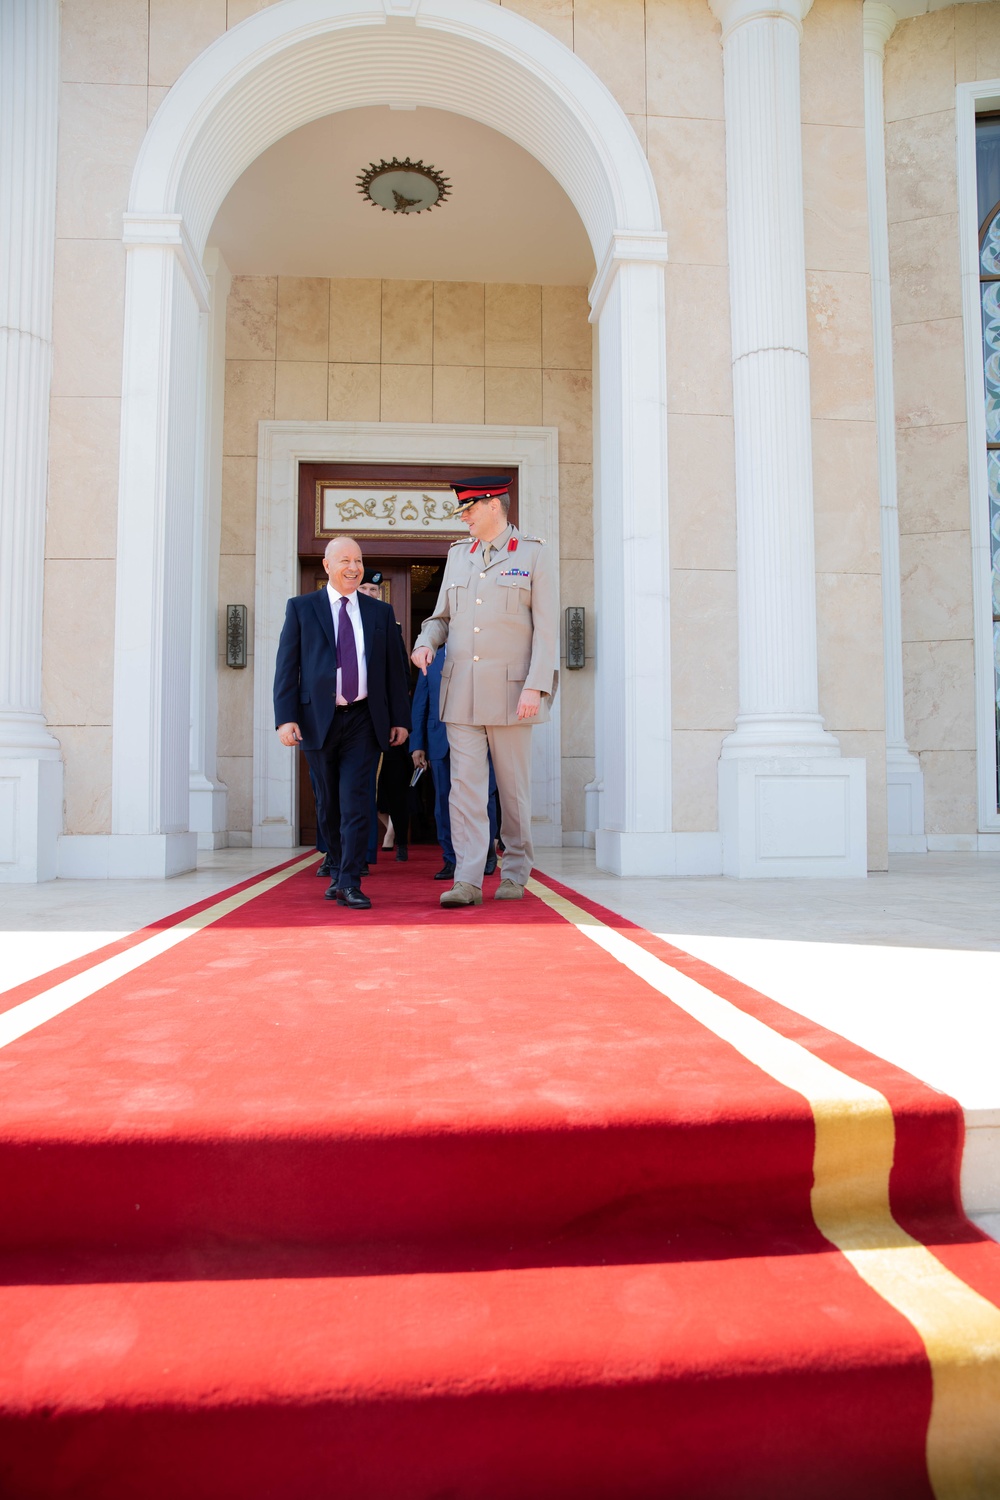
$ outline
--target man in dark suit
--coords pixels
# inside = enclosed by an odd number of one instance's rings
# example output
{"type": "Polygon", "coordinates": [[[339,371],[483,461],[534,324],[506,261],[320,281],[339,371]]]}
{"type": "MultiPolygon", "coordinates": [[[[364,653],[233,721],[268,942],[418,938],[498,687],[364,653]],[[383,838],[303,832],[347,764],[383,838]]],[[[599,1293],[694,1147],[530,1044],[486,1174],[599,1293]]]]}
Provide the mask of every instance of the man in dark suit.
{"type": "Polygon", "coordinates": [[[350,908],[367,909],[372,904],[359,885],[368,836],[370,773],[379,751],[405,743],[410,727],[408,669],[392,607],[357,591],[365,573],[361,551],[354,539],[342,537],[329,542],[324,559],[328,587],[289,600],[278,648],[274,682],[275,717],[279,738],[289,748],[301,743],[317,790],[317,816],[332,865],[332,878],[325,897],[350,908]]]}

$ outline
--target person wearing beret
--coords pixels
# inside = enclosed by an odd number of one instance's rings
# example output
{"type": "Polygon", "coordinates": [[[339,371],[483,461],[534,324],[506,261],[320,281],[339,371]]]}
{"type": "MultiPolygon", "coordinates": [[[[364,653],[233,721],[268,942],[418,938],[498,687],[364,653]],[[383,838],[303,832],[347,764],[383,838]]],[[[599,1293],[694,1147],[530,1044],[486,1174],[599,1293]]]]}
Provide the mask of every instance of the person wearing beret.
{"type": "Polygon", "coordinates": [[[505,849],[501,881],[495,899],[520,899],[532,868],[531,815],[531,727],[545,718],[558,682],[558,606],[554,563],[542,540],[523,536],[508,520],[509,477],[479,476],[454,485],[457,512],[469,529],[469,539],[451,546],[435,611],[423,623],[412,653],[413,663],[425,674],[437,651],[448,642],[441,678],[440,716],[448,731],[451,783],[449,805],[452,840],[456,857],[455,884],[440,897],[444,908],[481,904],[483,875],[490,835],[488,812],[488,754],[492,755],[501,806],[501,834],[505,849]]]}
{"type": "Polygon", "coordinates": [[[368,832],[371,770],[380,750],[405,743],[411,723],[406,660],[391,606],[359,593],[364,568],[361,550],[352,538],[342,537],[329,541],[324,559],[328,587],[289,600],[278,647],[273,690],[276,726],[281,743],[289,747],[301,744],[317,787],[317,815],[334,872],[325,897],[351,909],[368,909],[372,903],[359,886],[368,832]]]}

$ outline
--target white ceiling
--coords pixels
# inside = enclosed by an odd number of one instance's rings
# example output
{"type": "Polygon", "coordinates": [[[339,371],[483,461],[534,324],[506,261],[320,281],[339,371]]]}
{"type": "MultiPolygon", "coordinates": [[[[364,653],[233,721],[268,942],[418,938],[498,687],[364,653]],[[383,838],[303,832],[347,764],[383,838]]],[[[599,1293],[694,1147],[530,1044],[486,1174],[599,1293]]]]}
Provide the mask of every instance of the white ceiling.
{"type": "Polygon", "coordinates": [[[503,135],[465,117],[434,109],[396,110],[381,106],[336,113],[288,134],[256,159],[234,186],[219,211],[209,242],[219,247],[232,273],[344,278],[424,279],[586,285],[595,273],[592,254],[582,223],[565,193],[539,162],[503,135]],[[376,208],[360,195],[355,178],[372,162],[397,155],[433,165],[451,181],[451,196],[441,205],[421,214],[392,214],[376,208]]]}

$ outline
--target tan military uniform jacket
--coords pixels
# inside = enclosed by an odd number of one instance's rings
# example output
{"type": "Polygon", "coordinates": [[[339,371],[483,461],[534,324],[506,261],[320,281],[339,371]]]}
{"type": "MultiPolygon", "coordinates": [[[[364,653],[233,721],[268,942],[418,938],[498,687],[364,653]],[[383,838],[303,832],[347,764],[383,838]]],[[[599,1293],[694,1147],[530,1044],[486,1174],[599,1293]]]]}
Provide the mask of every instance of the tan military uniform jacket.
{"type": "Polygon", "coordinates": [[[450,547],[435,612],[423,622],[415,647],[438,649],[447,641],[447,656],[442,673],[440,716],[444,722],[478,725],[530,725],[545,720],[558,677],[558,604],[552,553],[540,540],[524,537],[512,526],[513,551],[506,542],[484,567],[481,544],[465,540],[450,547]],[[518,721],[516,711],[522,688],[539,690],[543,695],[536,719],[518,721]]]}

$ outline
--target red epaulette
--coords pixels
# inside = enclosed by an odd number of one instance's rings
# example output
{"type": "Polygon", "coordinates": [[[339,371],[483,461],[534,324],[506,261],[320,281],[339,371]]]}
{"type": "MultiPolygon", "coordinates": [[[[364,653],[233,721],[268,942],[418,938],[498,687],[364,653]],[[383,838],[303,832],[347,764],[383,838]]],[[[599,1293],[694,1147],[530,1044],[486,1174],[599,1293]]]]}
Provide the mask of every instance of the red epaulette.
{"type": "Polygon", "coordinates": [[[517,551],[518,541],[517,537],[512,537],[509,542],[507,550],[509,554],[517,551]]]}
{"type": "Polygon", "coordinates": [[[470,549],[470,555],[474,554],[479,544],[478,540],[474,541],[470,549]]]}

